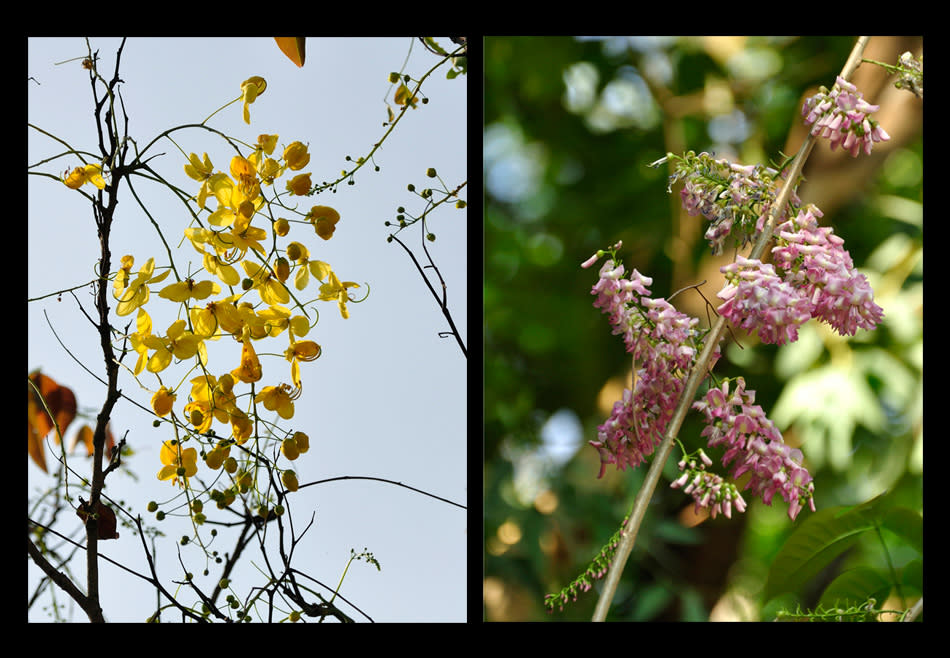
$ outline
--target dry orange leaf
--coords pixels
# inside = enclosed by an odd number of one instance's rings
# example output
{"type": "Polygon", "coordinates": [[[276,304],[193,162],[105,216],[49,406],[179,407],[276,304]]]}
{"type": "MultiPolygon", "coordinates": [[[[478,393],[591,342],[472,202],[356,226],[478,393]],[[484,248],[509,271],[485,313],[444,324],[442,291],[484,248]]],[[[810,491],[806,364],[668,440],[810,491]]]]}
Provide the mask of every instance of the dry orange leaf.
{"type": "MultiPolygon", "coordinates": [[[[30,376],[28,407],[28,450],[30,457],[46,472],[44,441],[47,435],[58,425],[60,433],[65,433],[66,429],[76,417],[77,405],[75,396],[71,389],[60,385],[51,378],[38,372],[34,372],[30,376]],[[46,411],[47,407],[52,416],[46,411]]],[[[54,438],[58,441],[62,438],[58,435],[54,438]]]]}
{"type": "MultiPolygon", "coordinates": [[[[113,510],[100,501],[97,506],[97,534],[99,539],[117,539],[120,534],[116,531],[117,521],[116,516],[113,510]]],[[[89,510],[91,507],[90,503],[80,499],[80,505],[77,509],[77,515],[85,524],[91,514],[89,510]]]]}
{"type": "MultiPolygon", "coordinates": [[[[84,424],[74,437],[70,445],[69,450],[71,455],[78,444],[82,443],[87,448],[87,456],[94,456],[94,430],[90,425],[84,424]]],[[[111,459],[112,452],[115,445],[114,439],[109,424],[106,427],[106,457],[111,459]]]]}
{"type": "Polygon", "coordinates": [[[305,37],[274,37],[280,50],[293,62],[299,67],[303,67],[305,60],[305,37]]]}

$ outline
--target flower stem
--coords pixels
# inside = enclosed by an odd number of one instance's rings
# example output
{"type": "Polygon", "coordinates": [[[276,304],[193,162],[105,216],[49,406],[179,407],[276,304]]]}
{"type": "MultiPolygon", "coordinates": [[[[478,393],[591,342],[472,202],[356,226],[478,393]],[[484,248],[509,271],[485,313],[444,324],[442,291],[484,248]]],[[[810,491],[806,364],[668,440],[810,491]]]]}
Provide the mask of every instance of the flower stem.
{"type": "MultiPolygon", "coordinates": [[[[639,529],[675,439],[708,368],[712,355],[722,336],[726,323],[724,316],[719,316],[707,335],[703,349],[693,366],[662,441],[656,451],[644,481],[635,498],[631,512],[602,588],[593,616],[591,621],[604,621],[627,560],[634,546],[639,529]]],[[[748,258],[758,259],[765,250],[771,238],[775,226],[809,155],[816,138],[809,133],[791,164],[784,185],[770,211],[770,215],[748,258]]],[[[862,54],[870,38],[862,35],[857,41],[839,76],[848,81],[861,61],[862,54]]]]}

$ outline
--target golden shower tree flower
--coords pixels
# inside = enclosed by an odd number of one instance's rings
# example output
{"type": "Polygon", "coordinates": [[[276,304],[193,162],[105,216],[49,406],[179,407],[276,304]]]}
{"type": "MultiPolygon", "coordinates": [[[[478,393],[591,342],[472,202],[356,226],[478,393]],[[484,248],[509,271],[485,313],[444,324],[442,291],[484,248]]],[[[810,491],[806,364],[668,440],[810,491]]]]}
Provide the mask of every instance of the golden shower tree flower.
{"type": "Polygon", "coordinates": [[[167,277],[171,270],[166,270],[153,278],[154,268],[154,258],[149,258],[145,265],[141,268],[135,279],[131,282],[118,299],[116,310],[117,315],[122,316],[128,315],[148,301],[149,297],[148,284],[159,283],[167,277]]]}
{"type": "Polygon", "coordinates": [[[310,155],[308,151],[308,147],[299,141],[295,141],[286,147],[283,153],[283,159],[287,167],[294,171],[298,171],[306,166],[310,160],[310,155]]]}
{"type": "Polygon", "coordinates": [[[292,341],[290,347],[285,351],[284,356],[291,364],[291,369],[292,381],[295,387],[301,388],[300,369],[299,363],[313,361],[321,356],[322,350],[320,345],[313,341],[304,341],[296,342],[292,341]]]}
{"type": "Polygon", "coordinates": [[[189,154],[189,163],[184,165],[185,174],[202,184],[196,198],[199,208],[204,208],[207,197],[212,193],[213,184],[226,176],[221,173],[215,174],[213,166],[207,153],[204,153],[203,159],[199,159],[196,153],[189,154]]]}
{"type": "Polygon", "coordinates": [[[173,484],[177,484],[181,477],[186,485],[188,478],[197,474],[197,450],[193,448],[182,449],[181,444],[174,439],[163,443],[160,453],[160,457],[163,467],[158,473],[158,479],[163,480],[172,479],[173,484]]]}
{"type": "Polygon", "coordinates": [[[239,206],[244,200],[253,201],[260,195],[260,182],[257,176],[257,171],[254,165],[246,159],[238,155],[232,157],[230,168],[232,177],[237,183],[237,188],[243,196],[243,198],[234,199],[233,204],[239,206]]]}
{"type": "Polygon", "coordinates": [[[129,284],[131,273],[131,269],[134,264],[134,257],[131,255],[125,255],[120,259],[121,264],[120,268],[117,272],[114,282],[114,296],[117,300],[123,291],[129,284]]]}
{"type": "Polygon", "coordinates": [[[205,461],[209,468],[213,470],[218,470],[229,455],[230,451],[230,445],[226,443],[221,443],[214,448],[205,455],[205,461]]]}
{"type": "Polygon", "coordinates": [[[269,386],[265,387],[259,392],[255,398],[255,402],[262,402],[266,409],[277,412],[284,420],[294,417],[294,400],[298,398],[300,394],[299,388],[295,390],[285,383],[278,386],[269,386]]]}
{"type": "Polygon", "coordinates": [[[239,274],[235,268],[227,261],[219,257],[215,254],[203,251],[203,261],[204,269],[218,277],[221,281],[227,285],[232,286],[238,285],[241,279],[239,274]]]}
{"type": "Polygon", "coordinates": [[[286,183],[286,188],[291,194],[299,196],[304,196],[308,193],[312,186],[311,177],[311,173],[306,173],[297,175],[286,183]]]}
{"type": "Polygon", "coordinates": [[[171,390],[163,385],[153,396],[151,400],[151,405],[156,414],[161,418],[169,414],[176,399],[176,395],[171,390]]]}
{"type": "Polygon", "coordinates": [[[166,337],[151,335],[145,337],[143,341],[148,348],[156,350],[148,361],[147,368],[150,372],[160,372],[169,366],[173,356],[179,359],[189,359],[198,354],[202,363],[207,363],[207,357],[202,337],[185,330],[185,320],[180,319],[170,325],[166,337]]]}
{"type": "Polygon", "coordinates": [[[259,95],[260,95],[266,90],[267,84],[265,79],[259,76],[253,76],[241,83],[243,106],[243,116],[245,123],[250,124],[249,105],[253,103],[259,95]]]}
{"type": "Polygon", "coordinates": [[[165,287],[159,292],[159,296],[176,302],[183,302],[192,298],[197,300],[201,300],[205,299],[213,294],[218,294],[221,290],[220,286],[216,283],[210,280],[205,280],[200,282],[196,282],[190,278],[183,281],[178,282],[165,287]]]}
{"type": "Polygon", "coordinates": [[[267,266],[246,260],[242,262],[242,266],[258,291],[263,301],[271,306],[288,303],[290,298],[286,287],[271,271],[267,266]]]}
{"type": "Polygon", "coordinates": [[[339,222],[340,218],[339,212],[328,206],[313,206],[307,217],[313,224],[318,235],[325,240],[329,240],[335,231],[335,226],[339,222]]]}
{"type": "Polygon", "coordinates": [[[77,167],[67,174],[62,177],[64,184],[71,189],[78,189],[85,183],[91,183],[100,190],[104,189],[106,184],[101,174],[101,166],[97,164],[88,164],[83,167],[77,167]]]}
{"type": "Polygon", "coordinates": [[[245,383],[253,383],[259,381],[262,376],[262,367],[249,337],[242,342],[242,348],[241,361],[239,367],[231,371],[232,376],[245,383]]]}
{"type": "Polygon", "coordinates": [[[329,273],[329,281],[320,286],[320,293],[318,298],[323,301],[337,301],[343,319],[348,319],[349,313],[346,304],[350,300],[346,289],[351,288],[359,287],[359,284],[349,281],[341,283],[336,274],[331,270],[329,273]]]}

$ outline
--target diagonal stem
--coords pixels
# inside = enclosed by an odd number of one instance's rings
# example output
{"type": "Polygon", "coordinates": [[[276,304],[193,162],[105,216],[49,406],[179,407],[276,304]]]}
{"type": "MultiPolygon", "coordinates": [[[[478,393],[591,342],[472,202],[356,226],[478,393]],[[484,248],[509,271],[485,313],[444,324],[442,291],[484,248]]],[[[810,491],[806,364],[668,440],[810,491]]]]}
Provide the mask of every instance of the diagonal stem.
{"type": "MultiPolygon", "coordinates": [[[[725,317],[719,316],[708,334],[702,351],[690,372],[685,386],[663,438],[656,451],[645,479],[634,501],[632,510],[621,536],[619,545],[612,561],[591,621],[604,621],[627,560],[634,546],[639,529],[675,439],[701,383],[705,377],[712,355],[722,336],[726,323],[725,317]]],[[[777,210],[785,208],[794,185],[817,138],[809,133],[795,157],[785,178],[786,182],[770,209],[770,215],[749,256],[752,260],[759,258],[767,247],[780,214],[777,210]]],[[[857,41],[839,76],[848,81],[860,62],[862,55],[870,37],[862,36],[857,41]]]]}

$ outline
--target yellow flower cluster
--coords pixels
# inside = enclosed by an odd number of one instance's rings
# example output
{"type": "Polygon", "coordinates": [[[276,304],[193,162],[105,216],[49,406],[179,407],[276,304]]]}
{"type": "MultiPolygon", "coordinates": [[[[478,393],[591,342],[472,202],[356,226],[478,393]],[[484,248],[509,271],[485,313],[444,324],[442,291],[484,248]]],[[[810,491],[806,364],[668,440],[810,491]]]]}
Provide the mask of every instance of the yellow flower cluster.
{"type": "MultiPolygon", "coordinates": [[[[302,389],[301,364],[319,359],[323,349],[316,341],[303,339],[311,329],[311,322],[288,282],[292,278],[295,291],[305,291],[313,278],[320,282],[316,300],[336,302],[342,317],[348,319],[349,290],[359,284],[340,280],[327,262],[313,259],[304,243],[293,240],[280,249],[278,240],[289,234],[292,222],[274,214],[289,207],[277,202],[279,195],[304,196],[311,190],[310,173],[298,173],[311,162],[307,145],[294,140],[277,156],[278,135],[261,134],[248,155],[232,156],[227,173],[217,170],[208,155],[189,154],[184,173],[200,185],[194,200],[203,219],[183,232],[202,260],[200,274],[152,289],[170,275],[172,268],[158,272],[152,257],[133,275],[134,257],[125,255],[113,282],[117,316],[136,314],[135,330],[127,339],[138,360],[131,368],[136,377],[144,371],[161,374],[175,359],[192,362],[197,375],[190,379],[191,389],[179,415],[174,414],[179,393],[163,384],[150,400],[156,416],[181,422],[190,436],[205,435],[217,437],[201,455],[207,467],[235,472],[238,464],[230,453],[231,445],[242,445],[256,432],[259,405],[286,420],[292,418],[302,389]],[[285,332],[288,337],[284,357],[290,364],[289,380],[255,388],[265,378],[255,343],[278,337],[285,332]],[[230,370],[216,375],[210,371],[206,343],[226,336],[240,343],[240,357],[230,370]],[[154,290],[160,298],[182,305],[177,319],[162,332],[156,332],[145,306],[154,290]],[[266,191],[285,173],[293,172],[283,191],[267,199],[266,191]],[[227,427],[228,434],[213,433],[215,421],[227,427]]],[[[163,443],[159,479],[185,483],[197,473],[198,450],[183,447],[177,439],[163,443]]],[[[341,218],[339,212],[328,206],[315,205],[296,222],[311,225],[321,240],[331,239],[341,218]]],[[[267,88],[264,79],[253,77],[241,84],[245,121],[249,122],[249,105],[267,88]]],[[[309,438],[299,431],[281,441],[282,454],[291,461],[309,448],[309,438]]],[[[87,181],[99,185],[99,170],[86,167],[63,181],[72,188],[87,181]]]]}

